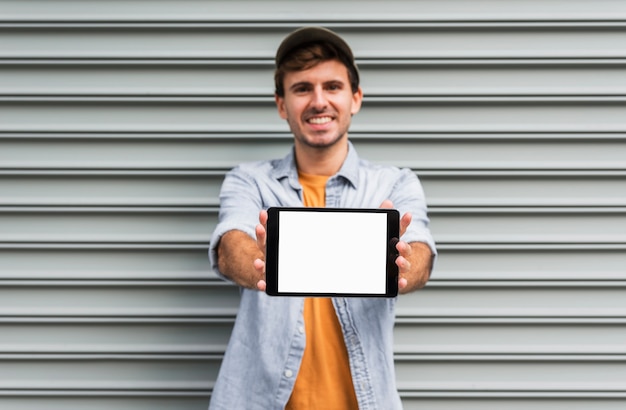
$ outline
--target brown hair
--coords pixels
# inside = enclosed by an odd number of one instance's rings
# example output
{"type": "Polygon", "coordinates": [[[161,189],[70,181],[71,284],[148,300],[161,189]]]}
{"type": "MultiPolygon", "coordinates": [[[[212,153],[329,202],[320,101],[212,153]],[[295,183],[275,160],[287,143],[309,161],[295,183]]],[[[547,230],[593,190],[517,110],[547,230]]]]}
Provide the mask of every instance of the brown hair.
{"type": "Polygon", "coordinates": [[[274,76],[275,86],[275,93],[280,97],[284,97],[284,78],[286,73],[306,70],[314,67],[323,62],[333,60],[337,60],[346,66],[351,87],[353,93],[358,92],[359,82],[359,77],[355,70],[354,65],[335,47],[331,44],[327,43],[311,43],[290,52],[282,61],[280,65],[276,68],[274,76]]]}

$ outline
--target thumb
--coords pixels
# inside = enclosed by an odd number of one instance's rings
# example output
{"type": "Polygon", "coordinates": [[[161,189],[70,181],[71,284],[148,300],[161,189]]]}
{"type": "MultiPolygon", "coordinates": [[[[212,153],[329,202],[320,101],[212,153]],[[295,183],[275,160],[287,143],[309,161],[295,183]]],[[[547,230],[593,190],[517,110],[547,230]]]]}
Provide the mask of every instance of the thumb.
{"type": "Polygon", "coordinates": [[[387,199],[383,201],[379,207],[379,208],[388,209],[393,209],[393,204],[391,200],[387,199]]]}

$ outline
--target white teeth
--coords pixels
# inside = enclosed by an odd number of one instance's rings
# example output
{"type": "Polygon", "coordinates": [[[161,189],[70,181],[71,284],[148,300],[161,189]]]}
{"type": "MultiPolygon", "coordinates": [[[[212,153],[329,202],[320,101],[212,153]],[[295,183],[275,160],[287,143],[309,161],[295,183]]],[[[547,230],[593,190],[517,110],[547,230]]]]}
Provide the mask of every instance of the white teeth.
{"type": "Polygon", "coordinates": [[[318,118],[312,118],[308,120],[309,123],[316,124],[324,124],[329,122],[332,120],[331,117],[320,117],[318,118]]]}

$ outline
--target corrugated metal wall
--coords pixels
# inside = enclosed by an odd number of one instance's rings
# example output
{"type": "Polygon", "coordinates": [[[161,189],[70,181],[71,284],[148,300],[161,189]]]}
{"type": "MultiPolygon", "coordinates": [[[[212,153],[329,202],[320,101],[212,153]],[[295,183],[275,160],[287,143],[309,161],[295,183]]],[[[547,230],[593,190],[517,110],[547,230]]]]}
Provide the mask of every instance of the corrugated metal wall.
{"type": "Polygon", "coordinates": [[[274,110],[272,95],[272,56],[283,35],[302,24],[324,24],[341,33],[352,44],[359,61],[366,95],[363,111],[355,118],[351,135],[362,157],[412,168],[423,178],[441,256],[433,279],[426,289],[400,299],[396,332],[397,380],[406,409],[622,409],[626,404],[626,1],[510,0],[316,1],[185,1],[0,0],[0,409],[205,409],[238,304],[236,289],[217,280],[209,270],[206,251],[217,213],[219,187],[225,171],[239,162],[283,156],[292,138],[274,110]]]}

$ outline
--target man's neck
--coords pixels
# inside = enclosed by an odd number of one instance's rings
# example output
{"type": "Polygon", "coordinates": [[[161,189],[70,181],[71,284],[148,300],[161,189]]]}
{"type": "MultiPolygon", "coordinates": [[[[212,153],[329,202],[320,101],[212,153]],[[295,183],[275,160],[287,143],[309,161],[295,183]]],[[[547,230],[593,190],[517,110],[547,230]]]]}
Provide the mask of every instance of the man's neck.
{"type": "Polygon", "coordinates": [[[295,147],[296,162],[299,171],[311,175],[320,175],[331,176],[336,174],[341,168],[348,154],[348,144],[347,141],[344,143],[339,143],[331,147],[324,148],[304,147],[298,144],[295,147]]]}

